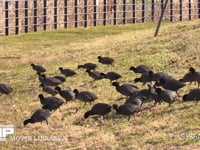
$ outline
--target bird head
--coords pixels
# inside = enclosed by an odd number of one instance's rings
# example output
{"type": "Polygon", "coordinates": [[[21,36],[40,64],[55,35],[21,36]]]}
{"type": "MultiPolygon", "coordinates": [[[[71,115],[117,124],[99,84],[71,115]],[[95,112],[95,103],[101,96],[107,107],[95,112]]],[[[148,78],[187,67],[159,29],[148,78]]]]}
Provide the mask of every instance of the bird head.
{"type": "Polygon", "coordinates": [[[83,68],[83,65],[78,65],[78,69],[83,68]]]}
{"type": "Polygon", "coordinates": [[[156,88],[155,91],[156,92],[159,94],[161,93],[162,89],[160,88],[156,88]]]}
{"type": "Polygon", "coordinates": [[[118,85],[119,87],[119,83],[117,82],[113,82],[112,85],[113,86],[117,87],[118,85]]]}
{"type": "Polygon", "coordinates": [[[96,57],[100,60],[102,57],[100,56],[96,57]]]}
{"type": "Polygon", "coordinates": [[[23,125],[25,126],[29,123],[31,123],[31,119],[26,119],[28,120],[24,120],[23,125]]]}
{"type": "Polygon", "coordinates": [[[58,85],[57,87],[56,85],[55,90],[60,91],[61,89],[58,85]]]}
{"type": "Polygon", "coordinates": [[[188,94],[185,94],[185,96],[184,94],[182,98],[183,102],[189,101],[187,99],[188,94]]]}
{"type": "Polygon", "coordinates": [[[59,67],[59,70],[62,71],[63,69],[63,67],[59,67]]]}
{"type": "Polygon", "coordinates": [[[191,68],[190,66],[189,71],[193,73],[196,72],[194,68],[192,66],[191,68]]]}
{"type": "Polygon", "coordinates": [[[133,66],[132,66],[128,69],[134,71],[135,73],[136,69],[134,66],[133,66]]]}
{"type": "Polygon", "coordinates": [[[141,82],[141,78],[135,78],[134,81],[134,83],[141,82]]]}
{"type": "Polygon", "coordinates": [[[113,109],[117,110],[118,109],[118,105],[116,104],[114,104],[112,105],[113,109]]]}

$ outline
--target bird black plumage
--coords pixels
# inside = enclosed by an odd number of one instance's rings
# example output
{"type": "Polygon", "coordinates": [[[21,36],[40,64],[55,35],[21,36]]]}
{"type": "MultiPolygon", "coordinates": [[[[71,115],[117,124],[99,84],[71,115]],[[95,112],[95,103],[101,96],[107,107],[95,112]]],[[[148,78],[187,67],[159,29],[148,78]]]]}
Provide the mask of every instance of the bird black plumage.
{"type": "Polygon", "coordinates": [[[70,69],[62,68],[64,67],[59,67],[59,69],[61,73],[62,74],[66,77],[68,77],[73,76],[77,74],[76,72],[70,69]]]}
{"type": "Polygon", "coordinates": [[[113,82],[112,85],[113,86],[115,87],[117,91],[123,95],[128,96],[130,96],[134,94],[137,94],[139,91],[138,87],[135,86],[131,84],[123,84],[121,85],[117,82],[113,82]]]}
{"type": "Polygon", "coordinates": [[[110,112],[112,108],[113,107],[108,104],[104,103],[98,103],[94,105],[93,105],[90,111],[88,111],[84,114],[84,118],[87,118],[92,115],[98,115],[103,116],[104,119],[104,116],[110,112]]]}
{"type": "Polygon", "coordinates": [[[62,90],[60,87],[56,86],[55,89],[56,90],[59,92],[60,96],[64,98],[66,101],[66,102],[75,100],[75,93],[71,90],[62,90]]]}
{"type": "Polygon", "coordinates": [[[115,72],[107,72],[109,73],[104,74],[106,73],[101,73],[100,75],[105,78],[110,80],[111,82],[115,80],[117,80],[123,77],[119,74],[115,72]]]}
{"type": "Polygon", "coordinates": [[[98,58],[98,62],[102,64],[111,65],[114,63],[114,59],[109,57],[105,57],[99,56],[96,58],[98,58]]]}
{"type": "Polygon", "coordinates": [[[89,91],[83,91],[79,92],[78,89],[74,89],[74,91],[76,99],[78,99],[84,102],[85,102],[85,105],[88,101],[91,105],[91,102],[97,99],[98,97],[93,93],[89,91]]]}
{"type": "Polygon", "coordinates": [[[86,63],[82,65],[78,65],[78,69],[83,68],[87,70],[95,70],[97,67],[97,65],[93,63],[86,63]]]}
{"type": "Polygon", "coordinates": [[[64,101],[56,97],[51,96],[47,97],[45,97],[41,94],[38,95],[40,96],[38,96],[40,100],[40,103],[43,105],[42,108],[47,109],[51,110],[50,111],[54,110],[54,111],[59,108],[63,103],[64,105],[64,101]]]}
{"type": "Polygon", "coordinates": [[[51,114],[49,110],[47,109],[39,109],[33,113],[30,119],[28,119],[23,122],[23,123],[25,127],[28,123],[33,123],[46,121],[47,126],[48,124],[48,119],[47,121],[48,118],[51,114]]]}
{"type": "Polygon", "coordinates": [[[9,95],[12,91],[13,93],[13,88],[8,85],[4,83],[0,83],[0,94],[4,94],[9,95]]]}
{"type": "Polygon", "coordinates": [[[38,73],[42,73],[46,72],[46,70],[43,66],[34,64],[32,63],[31,65],[33,69],[34,70],[38,73]]]}
{"type": "Polygon", "coordinates": [[[123,104],[118,107],[118,105],[117,104],[113,104],[113,108],[114,108],[117,114],[125,115],[128,116],[128,120],[130,120],[130,116],[133,115],[135,115],[133,114],[141,111],[141,108],[137,106],[130,103],[126,103],[124,104],[123,104]]]}
{"type": "Polygon", "coordinates": [[[143,73],[141,74],[145,73],[149,73],[147,72],[152,71],[153,67],[145,65],[140,65],[136,67],[132,66],[128,69],[131,70],[135,72],[136,73],[143,73]]]}

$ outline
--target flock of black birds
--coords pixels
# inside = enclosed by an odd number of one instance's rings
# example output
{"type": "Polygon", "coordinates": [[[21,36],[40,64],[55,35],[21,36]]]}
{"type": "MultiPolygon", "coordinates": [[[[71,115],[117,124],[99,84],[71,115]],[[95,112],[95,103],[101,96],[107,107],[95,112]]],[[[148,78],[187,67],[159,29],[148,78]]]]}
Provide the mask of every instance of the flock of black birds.
{"type": "MultiPolygon", "coordinates": [[[[85,119],[92,115],[99,115],[103,117],[114,109],[117,114],[128,116],[128,121],[130,118],[130,116],[142,111],[142,104],[150,101],[154,101],[154,107],[158,103],[166,102],[170,106],[179,99],[178,90],[186,86],[186,82],[190,83],[194,82],[198,84],[198,87],[190,90],[188,93],[182,96],[182,102],[191,101],[196,101],[200,100],[200,72],[197,72],[192,66],[189,70],[182,78],[178,80],[164,72],[154,72],[153,67],[145,65],[140,65],[136,67],[131,66],[129,70],[133,71],[134,73],[141,74],[140,78],[135,78],[134,83],[141,82],[144,86],[146,83],[148,88],[144,89],[140,89],[136,86],[130,83],[121,84],[117,80],[123,76],[116,72],[110,72],[104,73],[96,71],[97,65],[93,63],[86,63],[82,65],[78,65],[78,69],[84,68],[89,76],[95,81],[103,79],[109,79],[111,83],[111,86],[114,86],[117,92],[126,97],[126,101],[122,105],[118,106],[116,103],[112,105],[104,103],[97,103],[93,105],[89,111],[85,112],[84,117],[85,119]]],[[[33,123],[45,121],[48,124],[47,120],[51,113],[57,109],[65,103],[69,101],[73,101],[76,99],[83,101],[85,104],[90,103],[94,101],[99,98],[95,94],[89,91],[80,91],[77,89],[72,90],[68,89],[61,89],[60,85],[66,81],[66,78],[76,75],[77,73],[73,70],[60,67],[59,69],[61,74],[53,77],[48,77],[45,75],[46,69],[42,66],[32,63],[31,66],[36,71],[43,91],[51,95],[46,97],[42,94],[38,95],[41,104],[41,108],[34,112],[31,117],[23,122],[24,126],[29,123],[33,123]],[[61,98],[55,97],[56,94],[59,94],[61,98]]],[[[98,56],[98,62],[105,65],[113,65],[115,61],[113,58],[107,57],[98,56]]],[[[14,90],[6,84],[2,83],[0,85],[0,93],[9,95],[14,90]]]]}

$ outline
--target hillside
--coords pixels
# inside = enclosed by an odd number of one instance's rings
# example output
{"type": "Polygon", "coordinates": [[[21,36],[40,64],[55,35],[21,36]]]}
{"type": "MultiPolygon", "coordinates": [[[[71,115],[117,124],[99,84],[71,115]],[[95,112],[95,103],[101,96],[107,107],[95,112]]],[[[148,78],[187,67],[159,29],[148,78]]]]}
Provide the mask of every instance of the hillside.
{"type": "MultiPolygon", "coordinates": [[[[47,68],[47,76],[60,75],[58,68],[63,67],[72,69],[78,72],[76,76],[67,78],[67,81],[60,87],[83,90],[88,90],[94,92],[99,97],[96,101],[92,103],[103,102],[111,104],[122,104],[125,100],[118,100],[121,96],[110,83],[107,79],[94,82],[83,70],[78,70],[76,66],[88,62],[92,62],[98,65],[97,70],[102,72],[115,71],[119,73],[123,76],[119,81],[121,83],[134,83],[133,80],[140,75],[136,74],[129,70],[130,66],[136,66],[142,64],[152,65],[155,71],[161,71],[166,72],[175,78],[180,80],[192,65],[196,70],[200,70],[200,45],[199,41],[200,37],[200,21],[163,24],[158,37],[154,38],[155,24],[140,24],[120,26],[96,27],[92,27],[85,29],[72,29],[33,33],[0,37],[0,69],[1,83],[8,83],[14,90],[10,97],[6,95],[1,95],[0,98],[1,103],[0,108],[1,115],[0,120],[1,125],[15,125],[15,133],[7,137],[7,142],[1,142],[2,149],[35,149],[39,148],[44,149],[178,149],[198,149],[200,137],[200,106],[194,102],[182,103],[182,97],[169,108],[167,102],[152,108],[153,102],[143,104],[143,111],[127,121],[127,117],[119,116],[113,111],[104,119],[97,117],[83,118],[83,114],[91,108],[89,104],[83,106],[84,103],[78,100],[64,104],[60,109],[55,111],[48,119],[49,124],[44,123],[29,124],[23,128],[23,121],[29,118],[34,111],[41,107],[38,96],[39,92],[48,95],[39,88],[39,82],[37,76],[29,64],[34,63],[39,64],[47,68]],[[62,137],[60,141],[36,141],[24,139],[16,141],[9,141],[13,136],[17,137],[50,136],[62,137]],[[115,66],[106,66],[98,63],[97,56],[109,56],[115,59],[115,66]]],[[[198,86],[194,84],[188,84],[178,92],[182,96],[191,89],[198,86]]],[[[140,83],[134,84],[140,88],[148,88],[140,83]]]]}

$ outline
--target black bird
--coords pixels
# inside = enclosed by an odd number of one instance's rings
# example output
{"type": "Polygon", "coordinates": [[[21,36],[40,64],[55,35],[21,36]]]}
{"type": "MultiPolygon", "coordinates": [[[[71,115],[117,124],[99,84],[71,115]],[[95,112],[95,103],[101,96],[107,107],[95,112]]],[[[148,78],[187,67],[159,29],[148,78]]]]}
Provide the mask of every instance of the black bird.
{"type": "Polygon", "coordinates": [[[141,111],[141,108],[137,106],[130,103],[126,103],[124,104],[123,104],[118,107],[118,105],[116,104],[113,105],[113,107],[116,111],[117,114],[125,115],[128,116],[128,120],[130,120],[130,116],[133,115],[135,115],[133,114],[141,111]]]}
{"type": "Polygon", "coordinates": [[[66,77],[68,77],[76,75],[76,72],[70,69],[64,69],[63,67],[59,67],[59,69],[61,73],[62,74],[66,77]]]}
{"type": "Polygon", "coordinates": [[[95,70],[97,67],[97,65],[93,63],[86,63],[82,65],[78,65],[78,69],[83,68],[87,70],[95,70]]]}
{"type": "Polygon", "coordinates": [[[155,86],[161,86],[165,89],[175,91],[177,92],[179,89],[185,86],[185,83],[181,81],[173,79],[164,79],[163,78],[159,79],[157,82],[156,80],[155,86]]]}
{"type": "Polygon", "coordinates": [[[142,73],[140,77],[139,78],[135,78],[134,81],[134,83],[140,82],[144,83],[141,85],[144,85],[149,82],[151,83],[152,81],[152,77],[153,76],[149,75],[149,73],[142,73]]]}
{"type": "Polygon", "coordinates": [[[120,78],[121,78],[123,77],[119,74],[115,72],[110,72],[106,73],[107,74],[103,73],[99,74],[104,78],[109,79],[111,82],[120,78]]]}
{"type": "Polygon", "coordinates": [[[47,93],[53,95],[51,96],[55,96],[58,92],[56,91],[54,86],[47,86],[43,84],[40,84],[40,87],[42,87],[42,90],[47,93]]]}
{"type": "Polygon", "coordinates": [[[76,99],[78,99],[84,102],[85,102],[85,105],[88,101],[91,105],[91,102],[97,99],[98,97],[93,93],[89,91],[82,91],[80,92],[76,89],[74,89],[74,91],[76,99]]]}
{"type": "Polygon", "coordinates": [[[67,81],[66,80],[65,77],[57,75],[53,77],[63,82],[67,81]]]}
{"type": "Polygon", "coordinates": [[[182,99],[183,99],[183,102],[192,101],[196,101],[197,103],[200,99],[200,89],[198,88],[190,90],[190,92],[184,95],[182,99]]]}
{"type": "MultiPolygon", "coordinates": [[[[188,75],[189,74],[191,77],[190,81],[191,80],[198,83],[198,88],[200,85],[200,72],[198,72],[192,67],[190,67],[188,75]]],[[[184,82],[184,80],[185,82],[184,77],[182,81],[184,82]]],[[[185,76],[185,78],[186,78],[186,77],[185,76]]],[[[187,82],[187,81],[186,80],[186,82],[187,82]]]]}
{"type": "Polygon", "coordinates": [[[43,123],[41,122],[46,121],[47,126],[48,124],[47,118],[48,120],[48,118],[51,114],[49,110],[47,109],[38,109],[37,111],[32,114],[31,118],[26,120],[23,122],[24,126],[25,126],[29,123],[33,123],[40,122],[43,123]]]}
{"type": "Polygon", "coordinates": [[[3,94],[9,95],[12,91],[13,93],[13,87],[12,89],[9,85],[2,83],[0,83],[0,95],[3,94]]]}
{"type": "Polygon", "coordinates": [[[112,85],[113,86],[115,87],[117,91],[123,95],[128,96],[130,96],[134,94],[137,94],[139,91],[138,87],[135,86],[131,84],[125,84],[119,85],[119,83],[117,82],[113,82],[112,85]]]}
{"type": "Polygon", "coordinates": [[[152,100],[151,98],[151,94],[149,93],[149,89],[140,89],[137,94],[137,96],[142,97],[143,98],[143,102],[148,102],[152,100]]]}
{"type": "Polygon", "coordinates": [[[46,75],[45,74],[41,74],[40,76],[39,74],[39,79],[42,84],[48,86],[56,86],[63,83],[62,82],[62,81],[56,78],[52,77],[46,77],[46,75]]]}
{"type": "Polygon", "coordinates": [[[70,101],[75,100],[75,93],[73,91],[69,90],[62,90],[60,87],[56,86],[55,89],[56,90],[59,92],[60,96],[64,98],[66,101],[66,102],[70,101]]]}
{"type": "Polygon", "coordinates": [[[149,73],[148,73],[151,78],[151,81],[158,81],[160,79],[166,79],[164,80],[169,79],[173,79],[173,77],[172,77],[166,73],[162,72],[158,72],[154,73],[153,71],[149,71],[149,73]]]}
{"type": "Polygon", "coordinates": [[[198,72],[192,67],[190,67],[189,70],[189,72],[184,75],[182,79],[179,80],[183,82],[188,82],[192,83],[193,82],[197,82],[198,84],[198,88],[200,85],[200,72],[198,72]]]}
{"type": "Polygon", "coordinates": [[[31,65],[33,69],[34,70],[38,73],[42,73],[46,72],[46,70],[43,66],[37,65],[32,63],[31,65]]]}
{"type": "Polygon", "coordinates": [[[114,63],[114,59],[109,57],[105,57],[100,56],[96,57],[98,58],[98,62],[104,64],[108,65],[112,65],[114,63]]]}
{"type": "Polygon", "coordinates": [[[159,96],[158,94],[155,90],[155,88],[154,88],[149,84],[148,83],[148,88],[150,96],[151,99],[154,100],[154,105],[155,107],[157,103],[161,104],[162,100],[159,96]]]}
{"type": "Polygon", "coordinates": [[[51,96],[53,97],[45,97],[41,94],[40,93],[38,97],[40,98],[40,103],[44,106],[41,108],[46,109],[47,109],[51,111],[54,110],[54,111],[59,108],[63,103],[64,105],[64,101],[63,101],[60,99],[56,97],[51,96]]]}
{"type": "Polygon", "coordinates": [[[131,66],[129,70],[131,70],[135,72],[136,73],[143,73],[141,74],[145,73],[149,73],[147,72],[152,71],[153,67],[145,65],[140,65],[136,67],[132,66],[131,66]]]}
{"type": "Polygon", "coordinates": [[[104,103],[98,103],[94,105],[93,106],[90,111],[88,111],[84,114],[84,118],[87,118],[92,115],[98,115],[103,116],[104,119],[104,116],[110,112],[112,108],[113,107],[108,104],[104,103]]]}
{"type": "Polygon", "coordinates": [[[126,103],[130,103],[137,106],[141,108],[143,103],[143,100],[144,98],[140,96],[132,96],[128,98],[125,102],[126,103]]]}
{"type": "Polygon", "coordinates": [[[149,71],[148,73],[142,73],[142,74],[139,78],[135,78],[134,82],[136,83],[137,82],[142,82],[143,84],[144,85],[149,82],[151,85],[152,81],[157,81],[162,78],[163,79],[174,79],[172,77],[165,73],[161,72],[154,73],[153,71],[149,71]]]}
{"type": "Polygon", "coordinates": [[[95,71],[87,70],[86,71],[90,77],[94,79],[94,81],[103,79],[102,75],[101,77],[101,72],[96,71],[94,70],[95,71]]]}
{"type": "Polygon", "coordinates": [[[178,98],[178,96],[176,92],[169,90],[163,90],[160,88],[156,88],[155,92],[156,91],[157,92],[160,99],[168,103],[169,104],[169,108],[170,107],[172,103],[176,101],[178,98]]]}

